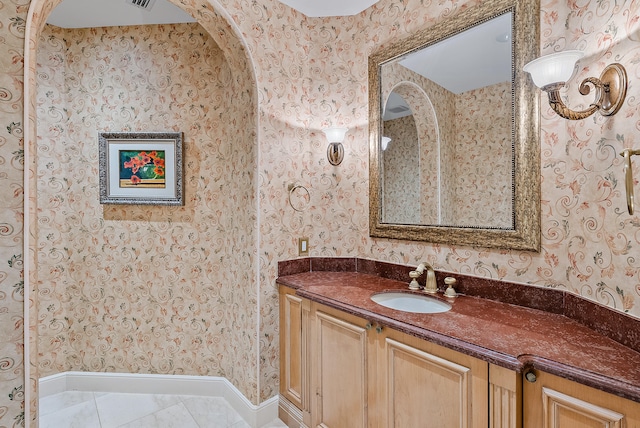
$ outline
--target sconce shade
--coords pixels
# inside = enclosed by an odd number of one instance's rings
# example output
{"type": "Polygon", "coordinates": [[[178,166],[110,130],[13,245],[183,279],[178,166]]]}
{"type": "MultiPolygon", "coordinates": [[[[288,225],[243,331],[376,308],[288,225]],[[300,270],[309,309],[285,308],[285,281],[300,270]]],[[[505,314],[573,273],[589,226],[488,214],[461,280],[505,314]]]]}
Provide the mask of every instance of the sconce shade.
{"type": "Polygon", "coordinates": [[[381,147],[384,152],[387,149],[388,145],[391,141],[391,138],[389,137],[384,136],[382,137],[381,138],[381,147]]]}
{"type": "Polygon", "coordinates": [[[577,61],[583,57],[584,53],[578,50],[570,50],[546,55],[538,58],[526,64],[523,68],[524,71],[530,73],[534,83],[541,89],[549,85],[557,83],[565,83],[571,78],[574,72],[577,61]]]}
{"type": "Polygon", "coordinates": [[[323,130],[329,143],[341,143],[344,141],[345,135],[349,128],[327,128],[323,130]]]}

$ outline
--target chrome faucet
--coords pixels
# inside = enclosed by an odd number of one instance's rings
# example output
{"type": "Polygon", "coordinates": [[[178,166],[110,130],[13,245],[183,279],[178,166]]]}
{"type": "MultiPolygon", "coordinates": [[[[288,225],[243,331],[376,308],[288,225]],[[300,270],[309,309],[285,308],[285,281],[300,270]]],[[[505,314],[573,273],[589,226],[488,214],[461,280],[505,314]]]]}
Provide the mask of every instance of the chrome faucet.
{"type": "Polygon", "coordinates": [[[417,278],[421,276],[426,269],[426,277],[424,291],[425,293],[434,294],[437,292],[437,285],[435,273],[434,268],[428,263],[424,262],[419,264],[416,270],[410,272],[409,275],[412,279],[408,287],[413,290],[417,290],[420,288],[418,283],[417,278]]]}

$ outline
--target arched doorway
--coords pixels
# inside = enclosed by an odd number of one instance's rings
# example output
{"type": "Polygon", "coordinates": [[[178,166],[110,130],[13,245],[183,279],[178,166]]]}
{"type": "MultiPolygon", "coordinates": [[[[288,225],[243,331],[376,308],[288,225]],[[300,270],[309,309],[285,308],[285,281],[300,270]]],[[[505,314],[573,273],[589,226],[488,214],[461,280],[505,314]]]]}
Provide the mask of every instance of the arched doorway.
{"type": "Polygon", "coordinates": [[[384,151],[382,176],[384,205],[383,218],[385,222],[401,224],[438,224],[440,220],[440,155],[440,135],[436,111],[427,93],[417,83],[402,80],[392,86],[388,101],[385,105],[385,112],[400,99],[405,111],[399,115],[384,116],[383,120],[383,134],[391,138],[390,147],[384,151]]]}
{"type": "MultiPolygon", "coordinates": [[[[37,153],[38,129],[37,131],[36,74],[37,70],[36,57],[38,41],[48,15],[61,0],[35,0],[31,2],[26,26],[25,67],[25,166],[25,240],[26,254],[25,275],[26,279],[25,318],[25,376],[28,383],[25,408],[26,420],[33,423],[36,417],[37,384],[39,379],[38,344],[37,335],[40,321],[38,303],[39,283],[42,279],[38,277],[38,256],[37,252],[38,230],[37,226],[38,212],[37,181],[38,174],[37,153]]],[[[246,164],[247,174],[251,175],[251,169],[256,166],[248,161],[257,145],[257,101],[255,77],[252,62],[239,31],[235,28],[231,19],[220,5],[210,3],[205,0],[192,0],[181,3],[170,0],[195,18],[216,43],[224,55],[234,82],[245,95],[250,112],[244,112],[239,125],[249,128],[244,147],[239,155],[246,164]]],[[[247,270],[247,264],[255,264],[255,260],[249,258],[248,263],[237,263],[247,270]]],[[[199,151],[204,144],[202,140],[197,143],[199,151]]],[[[253,362],[256,356],[252,354],[248,358],[253,362]]],[[[225,151],[221,156],[234,156],[225,151]]],[[[182,219],[187,218],[190,213],[183,214],[182,219]]],[[[112,212],[112,219],[119,214],[112,212]]],[[[256,192],[247,190],[247,194],[256,192]]],[[[247,235],[256,235],[250,231],[247,235]]],[[[243,302],[237,303],[242,307],[243,302]]],[[[253,373],[254,379],[258,375],[253,373]]]]}

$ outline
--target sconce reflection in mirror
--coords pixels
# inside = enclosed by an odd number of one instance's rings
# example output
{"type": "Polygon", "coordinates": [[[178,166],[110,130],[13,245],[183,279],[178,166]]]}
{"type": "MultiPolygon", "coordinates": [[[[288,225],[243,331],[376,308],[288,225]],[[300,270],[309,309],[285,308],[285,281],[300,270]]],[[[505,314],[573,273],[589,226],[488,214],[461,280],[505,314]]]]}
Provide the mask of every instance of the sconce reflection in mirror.
{"type": "Polygon", "coordinates": [[[344,157],[344,150],[342,142],[344,141],[345,135],[348,130],[347,128],[327,128],[323,130],[329,143],[327,150],[327,157],[330,163],[335,166],[339,165],[342,161],[344,157]]]}
{"type": "Polygon", "coordinates": [[[631,159],[631,156],[636,155],[640,155],[640,150],[629,149],[625,149],[619,154],[624,157],[624,162],[625,181],[626,195],[628,211],[631,216],[634,212],[634,190],[633,186],[634,184],[631,159]]]}
{"type": "Polygon", "coordinates": [[[604,116],[614,115],[621,107],[626,96],[627,86],[627,77],[625,68],[620,64],[614,63],[607,66],[603,71],[600,78],[588,77],[580,83],[579,92],[583,95],[589,95],[591,84],[595,89],[595,100],[587,109],[580,111],[574,111],[567,107],[561,99],[559,91],[573,75],[577,61],[584,56],[583,52],[575,50],[570,50],[540,57],[526,64],[522,70],[530,74],[536,86],[548,93],[550,106],[557,114],[566,119],[573,120],[583,119],[598,111],[604,116]]]}

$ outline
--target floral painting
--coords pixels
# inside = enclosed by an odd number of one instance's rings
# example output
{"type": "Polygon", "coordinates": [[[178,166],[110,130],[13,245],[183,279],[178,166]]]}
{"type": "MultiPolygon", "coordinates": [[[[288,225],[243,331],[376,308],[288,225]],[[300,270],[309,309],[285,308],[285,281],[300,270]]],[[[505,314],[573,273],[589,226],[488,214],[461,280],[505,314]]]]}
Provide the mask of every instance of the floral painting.
{"type": "Polygon", "coordinates": [[[100,203],[107,204],[183,205],[182,188],[182,133],[99,133],[100,203]]]}
{"type": "Polygon", "coordinates": [[[121,150],[119,153],[119,176],[120,178],[119,183],[120,187],[161,188],[166,188],[165,175],[165,150],[142,151],[133,150],[121,150]]]}

